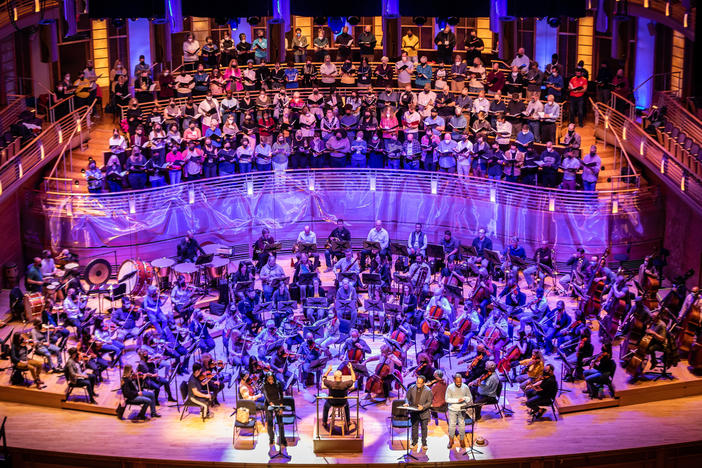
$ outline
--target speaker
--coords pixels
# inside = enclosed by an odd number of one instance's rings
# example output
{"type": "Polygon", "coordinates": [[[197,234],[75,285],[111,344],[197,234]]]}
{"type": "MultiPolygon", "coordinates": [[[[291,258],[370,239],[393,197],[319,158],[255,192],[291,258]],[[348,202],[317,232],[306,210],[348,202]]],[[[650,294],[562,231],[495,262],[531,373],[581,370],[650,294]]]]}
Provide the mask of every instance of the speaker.
{"type": "Polygon", "coordinates": [[[56,27],[56,21],[49,24],[39,24],[40,55],[40,61],[43,63],[52,63],[58,61],[58,51],[56,27]]]}

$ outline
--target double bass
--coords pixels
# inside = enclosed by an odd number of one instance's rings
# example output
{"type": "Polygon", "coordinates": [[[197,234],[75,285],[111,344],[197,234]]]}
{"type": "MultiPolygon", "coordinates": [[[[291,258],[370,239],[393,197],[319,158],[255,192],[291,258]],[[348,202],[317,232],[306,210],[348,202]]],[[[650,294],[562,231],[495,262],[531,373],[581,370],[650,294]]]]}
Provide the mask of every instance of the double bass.
{"type": "Polygon", "coordinates": [[[610,248],[608,246],[599,260],[597,266],[589,279],[586,290],[586,300],[580,302],[580,311],[582,316],[586,317],[598,315],[601,308],[602,297],[605,286],[605,280],[594,281],[599,276],[608,256],[610,252],[610,248]]]}
{"type": "Polygon", "coordinates": [[[702,311],[696,300],[691,306],[689,312],[688,312],[680,325],[680,330],[676,339],[680,357],[683,359],[688,358],[693,345],[698,341],[697,338],[702,330],[702,311]]]}

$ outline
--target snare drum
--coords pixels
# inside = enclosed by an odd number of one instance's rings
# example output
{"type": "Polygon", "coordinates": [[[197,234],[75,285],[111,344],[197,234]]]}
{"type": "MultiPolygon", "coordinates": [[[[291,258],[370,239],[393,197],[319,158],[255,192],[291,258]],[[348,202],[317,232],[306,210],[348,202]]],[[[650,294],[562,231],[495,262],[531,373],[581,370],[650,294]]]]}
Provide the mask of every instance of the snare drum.
{"type": "Polygon", "coordinates": [[[175,261],[169,258],[164,257],[153,260],[150,265],[154,268],[156,275],[160,278],[166,278],[170,276],[170,271],[172,266],[175,265],[175,261]]]}
{"type": "Polygon", "coordinates": [[[212,262],[206,264],[207,270],[209,277],[213,280],[223,278],[227,273],[229,263],[230,263],[228,259],[220,258],[214,258],[212,262]]]}
{"type": "Polygon", "coordinates": [[[153,283],[154,273],[152,266],[148,263],[142,260],[130,259],[122,263],[118,271],[118,282],[126,284],[126,294],[133,296],[137,296],[144,295],[148,287],[153,283]],[[128,276],[130,277],[125,280],[122,279],[128,276]]]}
{"type": "Polygon", "coordinates": [[[25,318],[28,322],[32,322],[36,318],[41,319],[45,303],[43,295],[41,292],[34,292],[36,293],[26,294],[23,299],[25,314],[25,318]]]}
{"type": "Polygon", "coordinates": [[[186,283],[191,284],[194,280],[198,269],[196,265],[192,263],[181,263],[174,266],[173,269],[177,274],[184,276],[186,283]]]}

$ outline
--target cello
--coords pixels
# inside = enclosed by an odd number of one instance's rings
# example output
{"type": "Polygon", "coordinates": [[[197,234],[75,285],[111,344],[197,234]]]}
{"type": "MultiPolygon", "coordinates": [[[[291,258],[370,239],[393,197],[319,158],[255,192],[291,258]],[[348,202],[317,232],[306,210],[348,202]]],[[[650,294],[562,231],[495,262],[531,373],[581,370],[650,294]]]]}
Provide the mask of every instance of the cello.
{"type": "Polygon", "coordinates": [[[444,316],[444,311],[442,307],[435,305],[430,308],[427,316],[420,325],[420,329],[422,334],[426,335],[430,334],[432,330],[436,329],[441,322],[444,316]]]}
{"type": "Polygon", "coordinates": [[[470,316],[466,315],[461,321],[456,329],[450,334],[449,341],[453,348],[460,348],[463,344],[465,340],[466,335],[472,330],[473,324],[472,319],[471,321],[470,316]]]}
{"type": "Polygon", "coordinates": [[[680,325],[680,331],[676,339],[680,357],[683,359],[687,358],[690,354],[693,344],[696,343],[697,337],[702,329],[702,311],[696,300],[691,306],[688,312],[680,325]]]}

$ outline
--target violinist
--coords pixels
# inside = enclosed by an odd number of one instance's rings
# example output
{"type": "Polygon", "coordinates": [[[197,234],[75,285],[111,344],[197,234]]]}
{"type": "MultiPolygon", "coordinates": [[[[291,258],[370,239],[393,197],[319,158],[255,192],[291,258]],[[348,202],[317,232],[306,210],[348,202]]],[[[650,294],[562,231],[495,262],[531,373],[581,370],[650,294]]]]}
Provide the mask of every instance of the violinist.
{"type": "Polygon", "coordinates": [[[83,326],[84,321],[86,320],[89,313],[86,313],[87,303],[87,296],[79,296],[78,291],[74,288],[68,288],[67,295],[63,302],[64,312],[67,315],[64,324],[74,326],[76,329],[76,336],[80,336],[83,326]]]}
{"type": "MultiPolygon", "coordinates": [[[[496,400],[497,396],[497,391],[499,383],[499,379],[496,372],[496,365],[494,361],[488,361],[485,366],[485,373],[480,377],[469,384],[473,397],[473,401],[478,404],[485,403],[496,400]]],[[[481,419],[481,410],[482,406],[478,406],[475,411],[475,420],[477,421],[481,419]]]]}
{"type": "Polygon", "coordinates": [[[142,302],[142,306],[147,315],[148,320],[154,327],[160,335],[164,335],[164,331],[169,325],[173,323],[172,317],[165,314],[162,308],[168,299],[168,296],[159,295],[159,289],[155,286],[152,285],[148,287],[147,292],[142,302]]]}
{"type": "Polygon", "coordinates": [[[14,368],[21,370],[28,370],[32,376],[35,385],[38,389],[42,389],[46,387],[41,379],[41,374],[44,362],[34,357],[30,358],[29,355],[30,351],[29,346],[30,342],[27,336],[21,333],[15,333],[12,337],[10,353],[10,359],[14,368]]]}
{"type": "Polygon", "coordinates": [[[559,300],[554,311],[552,311],[553,317],[547,324],[543,339],[544,339],[545,350],[547,354],[552,354],[554,351],[554,339],[559,345],[564,339],[563,332],[568,329],[572,322],[571,318],[565,309],[565,301],[559,300]]]}
{"type": "Polygon", "coordinates": [[[258,345],[258,355],[259,359],[264,359],[268,353],[269,347],[277,342],[280,338],[277,333],[277,328],[274,319],[268,319],[265,324],[265,328],[257,335],[254,341],[254,344],[258,345]]]}
{"type": "Polygon", "coordinates": [[[239,329],[231,329],[228,339],[226,341],[226,346],[225,351],[227,354],[231,365],[238,368],[244,368],[248,366],[251,357],[248,351],[253,340],[243,335],[239,329]]]}
{"type": "Polygon", "coordinates": [[[203,419],[207,419],[213,417],[209,409],[212,400],[212,396],[209,391],[206,385],[203,373],[202,364],[195,362],[192,367],[192,373],[188,381],[188,392],[187,401],[195,406],[200,407],[203,419]]]}
{"type": "Polygon", "coordinates": [[[298,352],[302,360],[300,375],[301,384],[305,385],[310,374],[315,375],[315,381],[317,381],[326,360],[322,357],[326,356],[327,360],[331,358],[331,354],[328,349],[324,349],[317,345],[311,332],[307,332],[304,342],[298,347],[298,352]]]}
{"type": "Polygon", "coordinates": [[[177,278],[176,283],[173,287],[170,294],[173,310],[173,316],[181,317],[183,320],[188,321],[194,309],[193,308],[192,294],[191,289],[187,286],[185,278],[183,275],[179,274],[177,278]]]}
{"type": "Polygon", "coordinates": [[[261,328],[262,324],[260,317],[253,312],[255,308],[261,301],[260,292],[252,288],[250,288],[245,291],[243,299],[236,306],[240,316],[247,329],[252,331],[254,333],[261,328]]]}
{"type": "Polygon", "coordinates": [[[108,352],[112,358],[112,365],[114,365],[121,357],[124,350],[124,343],[116,339],[115,335],[114,324],[110,324],[101,317],[98,317],[94,319],[93,334],[94,340],[100,343],[100,347],[99,348],[102,353],[108,352]]]}
{"type": "Polygon", "coordinates": [[[124,295],[121,300],[121,307],[115,307],[112,311],[110,318],[111,322],[118,326],[117,337],[122,341],[129,337],[136,337],[139,331],[136,326],[136,322],[140,317],[140,313],[132,303],[131,299],[126,295],[124,295]]]}
{"type": "Polygon", "coordinates": [[[480,377],[485,373],[486,365],[490,355],[489,351],[484,344],[477,344],[476,355],[471,359],[466,371],[462,372],[462,375],[465,375],[467,380],[470,382],[480,377]]]}
{"type": "MultiPolygon", "coordinates": [[[[291,371],[289,370],[289,366],[292,361],[293,354],[289,352],[284,344],[281,344],[277,349],[275,353],[270,360],[269,365],[274,374],[277,381],[288,383],[292,375],[291,371]]],[[[283,390],[287,390],[287,385],[285,385],[283,390]]]]}
{"type": "Polygon", "coordinates": [[[526,405],[530,410],[535,419],[540,418],[547,409],[541,408],[541,406],[550,406],[556,397],[558,390],[558,385],[554,373],[554,366],[551,364],[544,366],[542,379],[534,384],[532,388],[527,391],[527,400],[526,405]]]}
{"type": "Polygon", "coordinates": [[[84,367],[90,370],[96,377],[96,382],[103,382],[102,374],[111,364],[103,358],[103,352],[101,348],[102,344],[98,341],[94,339],[87,328],[84,328],[77,344],[78,350],[82,355],[84,367]]]}
{"type": "Polygon", "coordinates": [[[565,377],[564,380],[567,381],[584,380],[584,370],[585,360],[592,357],[594,350],[591,338],[591,331],[589,327],[583,327],[580,336],[580,340],[576,349],[576,354],[575,367],[571,375],[565,377]]]}
{"type": "Polygon", "coordinates": [[[531,302],[525,306],[521,308],[517,314],[513,315],[513,317],[519,320],[520,326],[520,333],[525,331],[525,328],[527,324],[533,325],[534,320],[541,320],[548,312],[548,304],[547,300],[544,296],[544,289],[540,287],[536,289],[535,295],[531,302]]]}
{"type": "Polygon", "coordinates": [[[326,350],[330,349],[331,345],[335,344],[339,339],[340,334],[339,329],[340,322],[338,316],[334,310],[329,310],[326,318],[323,318],[313,324],[311,328],[315,328],[321,325],[323,326],[323,336],[319,343],[322,348],[326,350]]]}
{"type": "Polygon", "coordinates": [[[274,449],[275,435],[274,431],[275,427],[273,418],[275,417],[279,432],[279,442],[282,451],[287,445],[282,416],[282,411],[278,409],[272,409],[270,405],[282,406],[283,402],[283,386],[276,378],[272,372],[266,375],[262,391],[265,398],[266,414],[266,424],[268,432],[270,449],[274,449]]]}
{"type": "Polygon", "coordinates": [[[153,392],[155,403],[158,404],[159,399],[160,389],[164,387],[169,402],[176,402],[172,395],[168,379],[161,377],[158,373],[159,368],[158,365],[163,360],[163,356],[157,356],[151,357],[145,348],[140,348],[137,352],[139,359],[136,370],[141,380],[141,385],[142,389],[147,389],[153,392]]]}
{"type": "Polygon", "coordinates": [[[349,230],[345,227],[343,219],[337,219],[337,226],[330,234],[328,238],[328,247],[325,252],[326,272],[330,272],[332,270],[332,266],[336,269],[336,264],[332,265],[332,256],[336,259],[342,256],[342,252],[332,250],[331,240],[351,242],[351,235],[349,230]]]}
{"type": "Polygon", "coordinates": [[[207,389],[212,396],[211,401],[212,406],[219,406],[218,396],[224,389],[225,385],[231,381],[231,375],[223,370],[225,366],[224,361],[214,361],[211,354],[207,353],[202,353],[200,361],[201,362],[204,373],[211,377],[206,383],[207,389]]]}
{"type": "MultiPolygon", "coordinates": [[[[380,380],[382,386],[380,394],[381,398],[385,399],[389,398],[392,382],[396,379],[401,382],[401,377],[398,377],[398,372],[402,365],[402,361],[394,354],[391,345],[383,344],[380,349],[380,353],[369,358],[365,362],[366,365],[377,360],[378,363],[375,369],[375,375],[370,379],[380,380]]],[[[374,386],[370,387],[366,384],[366,394],[376,393],[379,389],[374,386]]]]}
{"type": "Polygon", "coordinates": [[[602,346],[601,353],[590,362],[590,369],[584,369],[584,376],[587,388],[584,392],[591,398],[595,398],[599,393],[598,388],[604,385],[608,385],[613,397],[614,391],[612,383],[612,378],[616,369],[616,363],[612,357],[612,351],[611,344],[607,343],[602,346]]]}
{"type": "Polygon", "coordinates": [[[419,436],[419,427],[421,424],[422,438],[422,449],[425,453],[428,449],[427,437],[428,429],[428,424],[431,414],[431,406],[433,399],[433,395],[430,389],[425,384],[427,378],[423,375],[418,375],[415,384],[408,388],[405,400],[407,405],[418,409],[420,411],[410,411],[412,439],[410,450],[416,450],[419,436]]]}
{"type": "Polygon", "coordinates": [[[69,357],[66,362],[65,370],[68,380],[72,386],[77,387],[86,388],[89,398],[89,403],[96,404],[95,397],[100,396],[93,390],[96,383],[96,375],[84,372],[81,362],[82,360],[77,348],[73,347],[68,350],[68,355],[69,357]]]}
{"type": "Polygon", "coordinates": [[[258,375],[255,376],[251,373],[245,370],[239,383],[239,397],[245,400],[257,402],[257,409],[259,406],[263,408],[264,397],[257,385],[258,375]]]}
{"type": "Polygon", "coordinates": [[[253,255],[252,259],[256,262],[256,268],[258,272],[268,262],[269,252],[265,250],[268,246],[272,246],[275,242],[274,237],[270,234],[270,230],[267,228],[263,228],[261,235],[253,245],[253,255]]]}
{"type": "Polygon", "coordinates": [[[544,361],[542,353],[539,349],[534,349],[530,358],[519,361],[519,365],[522,366],[523,374],[517,377],[516,381],[520,383],[520,387],[522,391],[526,392],[527,389],[533,387],[534,384],[541,379],[544,368],[544,361]]]}
{"type": "Polygon", "coordinates": [[[424,352],[420,352],[417,356],[417,366],[413,373],[414,375],[419,376],[423,376],[426,382],[430,382],[434,378],[434,374],[436,369],[432,366],[432,360],[429,355],[424,352]]]}
{"type": "MultiPolygon", "coordinates": [[[[137,405],[141,405],[141,409],[139,413],[136,417],[137,420],[145,420],[147,408],[150,408],[151,418],[159,418],[162,416],[156,411],[156,406],[158,399],[152,391],[143,388],[144,381],[140,379],[139,374],[134,372],[131,364],[126,364],[123,369],[122,381],[120,388],[127,404],[137,405]]],[[[124,408],[120,407],[117,414],[123,413],[124,408]]]]}
{"type": "Polygon", "coordinates": [[[34,343],[34,349],[35,355],[43,357],[48,363],[52,372],[58,372],[62,365],[62,356],[61,349],[56,343],[61,336],[52,331],[54,327],[43,325],[41,320],[37,318],[32,322],[33,326],[31,330],[31,336],[34,343]],[[54,356],[56,357],[56,365],[51,361],[54,356]]]}
{"type": "Polygon", "coordinates": [[[323,414],[322,419],[325,430],[329,431],[328,418],[329,410],[333,407],[343,407],[345,414],[345,418],[347,426],[344,432],[348,432],[348,425],[351,420],[350,415],[350,411],[347,397],[356,382],[356,375],[352,365],[348,362],[347,367],[351,376],[351,380],[343,380],[343,373],[339,370],[334,371],[332,379],[327,378],[333,369],[330,365],[322,379],[323,386],[329,390],[329,396],[335,398],[326,399],[323,409],[323,414]]]}
{"type": "Polygon", "coordinates": [[[368,371],[366,366],[363,362],[366,355],[371,353],[371,347],[361,338],[358,330],[354,328],[350,330],[349,337],[344,343],[341,349],[340,357],[342,361],[341,367],[345,367],[347,363],[351,363],[358,377],[358,384],[359,388],[363,388],[363,377],[368,375],[368,371]]]}
{"type": "Polygon", "coordinates": [[[520,331],[524,331],[526,318],[524,312],[524,306],[526,303],[526,295],[520,289],[518,285],[515,285],[508,293],[505,299],[505,303],[509,319],[508,322],[508,336],[510,340],[512,339],[514,330],[513,319],[518,319],[520,323],[520,331]]]}

